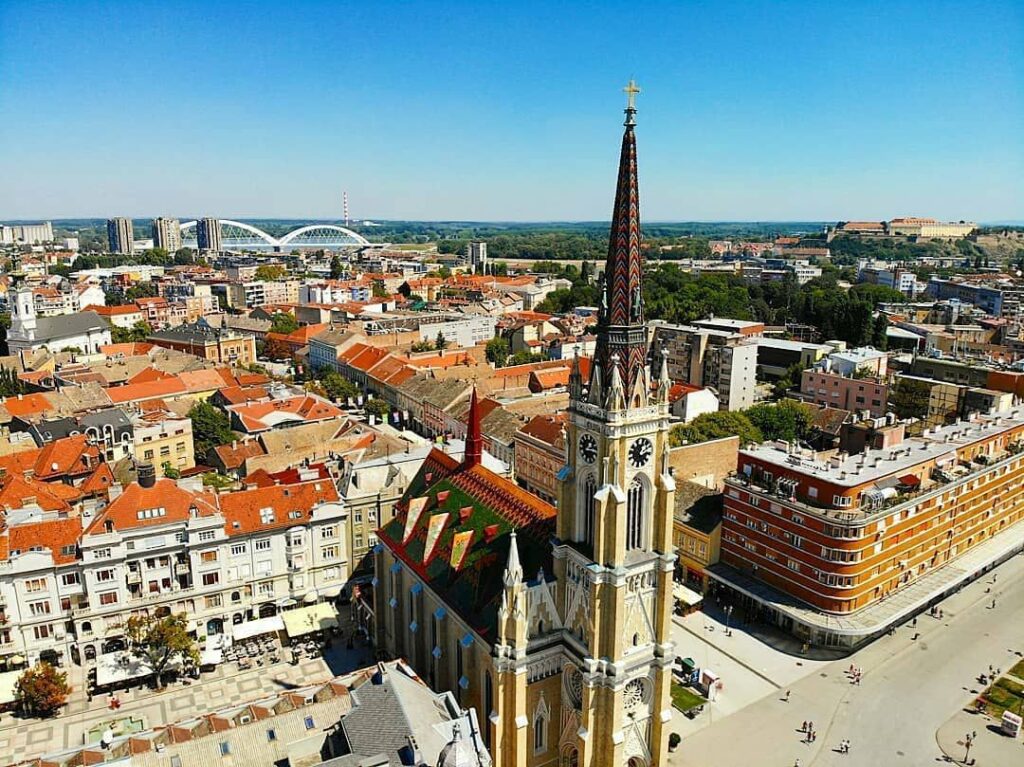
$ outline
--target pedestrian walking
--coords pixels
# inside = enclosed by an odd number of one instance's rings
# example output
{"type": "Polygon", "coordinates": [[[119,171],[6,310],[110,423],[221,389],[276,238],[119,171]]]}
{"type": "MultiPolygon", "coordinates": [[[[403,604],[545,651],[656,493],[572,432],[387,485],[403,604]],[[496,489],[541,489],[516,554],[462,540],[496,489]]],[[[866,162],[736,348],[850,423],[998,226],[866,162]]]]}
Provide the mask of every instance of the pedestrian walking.
{"type": "Polygon", "coordinates": [[[996,599],[993,598],[991,604],[991,608],[994,609],[995,609],[996,605],[996,599]]]}
{"type": "Polygon", "coordinates": [[[791,690],[787,690],[785,693],[785,702],[789,702],[791,694],[791,690]]]}
{"type": "Polygon", "coordinates": [[[804,720],[800,731],[806,733],[808,729],[808,721],[804,720]]]}

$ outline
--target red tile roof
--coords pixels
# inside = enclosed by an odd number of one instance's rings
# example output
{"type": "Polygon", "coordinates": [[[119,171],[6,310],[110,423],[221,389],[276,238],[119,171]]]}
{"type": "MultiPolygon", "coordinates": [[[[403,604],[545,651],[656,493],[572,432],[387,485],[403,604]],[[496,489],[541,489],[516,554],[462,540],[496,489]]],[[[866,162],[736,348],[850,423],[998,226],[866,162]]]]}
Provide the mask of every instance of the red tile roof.
{"type": "Polygon", "coordinates": [[[297,484],[256,488],[222,495],[220,501],[228,535],[242,535],[264,530],[269,530],[307,523],[311,517],[313,508],[322,503],[338,502],[339,497],[334,483],[331,479],[297,484]],[[272,517],[260,517],[263,509],[272,509],[272,517]]]}
{"type": "Polygon", "coordinates": [[[230,408],[248,431],[257,431],[272,428],[283,420],[311,422],[341,417],[344,412],[332,404],[319,398],[307,395],[288,398],[288,399],[234,406],[230,408]]]}
{"type": "Polygon", "coordinates": [[[183,382],[177,376],[167,379],[143,383],[123,385],[106,389],[107,395],[114,404],[168,397],[185,394],[187,390],[183,382]]]}
{"type": "Polygon", "coordinates": [[[86,530],[86,534],[102,532],[107,521],[111,521],[117,531],[184,521],[191,517],[190,509],[195,508],[199,516],[209,516],[217,512],[217,497],[207,493],[194,493],[178,486],[172,479],[158,479],[152,487],[143,487],[136,482],[127,486],[121,494],[98,514],[86,530]]]}
{"type": "Polygon", "coordinates": [[[233,470],[242,466],[247,458],[264,455],[265,451],[261,444],[254,439],[250,439],[214,447],[214,451],[227,470],[233,470]]]}
{"type": "Polygon", "coordinates": [[[53,406],[43,393],[31,393],[8,397],[3,401],[3,405],[12,416],[23,417],[44,413],[53,409],[53,406]]]}
{"type": "Polygon", "coordinates": [[[0,552],[20,551],[25,552],[37,546],[50,550],[55,564],[65,564],[75,561],[78,541],[82,531],[81,519],[76,516],[64,518],[38,521],[14,526],[7,529],[0,535],[7,538],[7,546],[0,545],[0,552]]]}

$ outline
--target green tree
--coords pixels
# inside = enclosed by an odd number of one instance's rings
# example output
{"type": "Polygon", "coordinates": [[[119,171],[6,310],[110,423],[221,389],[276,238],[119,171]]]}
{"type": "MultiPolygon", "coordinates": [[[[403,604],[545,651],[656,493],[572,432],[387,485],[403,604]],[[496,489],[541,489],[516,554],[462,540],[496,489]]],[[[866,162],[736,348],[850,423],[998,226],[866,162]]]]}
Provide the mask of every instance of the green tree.
{"type": "Polygon", "coordinates": [[[287,273],[285,267],[279,264],[265,264],[260,266],[256,269],[255,276],[256,280],[261,281],[274,281],[284,277],[287,273]]]}
{"type": "Polygon", "coordinates": [[[0,368],[0,396],[7,397],[15,396],[25,393],[26,389],[24,382],[18,376],[15,370],[10,368],[0,368]]]}
{"type": "Polygon", "coordinates": [[[340,280],[344,272],[344,268],[341,260],[339,254],[334,254],[331,260],[330,267],[330,278],[333,280],[340,280]]]}
{"type": "Polygon", "coordinates": [[[148,663],[154,673],[158,685],[162,687],[163,673],[171,661],[177,660],[183,665],[191,664],[198,665],[199,653],[195,640],[189,634],[187,615],[184,613],[159,617],[147,614],[130,616],[125,625],[125,634],[132,654],[148,663]]]}
{"type": "Polygon", "coordinates": [[[765,440],[775,440],[796,441],[806,436],[813,421],[815,409],[810,405],[790,399],[784,399],[777,403],[760,403],[746,410],[744,414],[765,440]]]}
{"type": "Polygon", "coordinates": [[[9,354],[9,350],[7,342],[7,332],[11,325],[11,317],[9,312],[0,312],[0,356],[6,356],[9,354]]]}
{"type": "Polygon", "coordinates": [[[320,382],[327,396],[335,400],[342,400],[358,397],[361,392],[355,384],[336,371],[329,371],[322,376],[320,382]]]}
{"type": "Polygon", "coordinates": [[[158,288],[152,281],[137,283],[129,288],[124,293],[124,299],[126,303],[131,303],[141,298],[149,298],[158,296],[158,288]]]}
{"type": "Polygon", "coordinates": [[[137,321],[131,328],[113,327],[111,332],[113,343],[123,343],[144,342],[153,332],[152,327],[146,321],[137,321]]]}
{"type": "Polygon", "coordinates": [[[286,312],[278,312],[273,315],[270,331],[273,332],[287,335],[293,332],[299,328],[299,324],[295,317],[291,314],[286,312]]]}
{"type": "Polygon", "coordinates": [[[18,678],[15,685],[15,698],[25,712],[35,716],[45,717],[53,715],[64,705],[71,691],[71,687],[67,681],[67,673],[59,670],[47,662],[39,662],[34,666],[25,670],[18,678]]]}
{"type": "Polygon", "coordinates": [[[735,435],[739,436],[741,446],[752,442],[757,443],[763,441],[761,433],[742,412],[718,411],[700,415],[688,424],[678,424],[669,431],[670,446],[698,443],[735,435]]]}
{"type": "Polygon", "coordinates": [[[376,279],[372,284],[371,292],[373,297],[378,298],[386,298],[390,296],[383,282],[376,279]]]}
{"type": "Polygon", "coordinates": [[[365,404],[364,409],[368,416],[371,415],[375,417],[378,422],[386,422],[391,410],[390,405],[384,400],[380,398],[375,398],[370,400],[365,404]]]}
{"type": "Polygon", "coordinates": [[[180,470],[172,465],[169,461],[165,461],[162,465],[163,474],[166,478],[173,479],[178,479],[182,476],[180,470]]]}
{"type": "Polygon", "coordinates": [[[546,359],[546,355],[540,352],[536,353],[525,350],[520,350],[511,355],[506,361],[506,366],[513,366],[533,363],[542,361],[546,359]]]}
{"type": "Polygon", "coordinates": [[[212,448],[231,442],[236,437],[230,426],[230,419],[228,415],[204,399],[194,403],[187,415],[192,420],[193,436],[196,455],[206,456],[212,448]]]}
{"type": "Polygon", "coordinates": [[[442,351],[449,346],[448,342],[443,333],[440,330],[437,334],[434,345],[437,350],[442,351]]]}
{"type": "Polygon", "coordinates": [[[485,349],[486,359],[496,367],[504,367],[511,351],[508,340],[499,336],[487,342],[485,349]]]}
{"type": "Polygon", "coordinates": [[[875,348],[883,351],[887,350],[888,339],[887,334],[888,325],[889,325],[887,316],[883,313],[879,312],[873,321],[871,335],[871,345],[875,348]]]}

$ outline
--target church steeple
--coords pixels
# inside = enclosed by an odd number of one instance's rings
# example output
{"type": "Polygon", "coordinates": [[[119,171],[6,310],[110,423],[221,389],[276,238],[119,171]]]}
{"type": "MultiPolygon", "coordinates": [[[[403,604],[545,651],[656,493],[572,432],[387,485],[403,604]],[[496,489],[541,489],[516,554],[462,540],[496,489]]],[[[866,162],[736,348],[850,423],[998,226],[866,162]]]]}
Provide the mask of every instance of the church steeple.
{"type": "Polygon", "coordinates": [[[468,414],[467,435],[465,446],[464,464],[466,468],[481,464],[483,448],[479,410],[476,388],[474,387],[472,391],[470,406],[468,414]]]}
{"type": "MultiPolygon", "coordinates": [[[[614,379],[611,368],[617,368],[623,389],[630,397],[629,407],[646,403],[648,384],[646,365],[647,342],[642,291],[643,259],[641,249],[636,143],[634,129],[636,122],[635,97],[640,91],[631,80],[625,91],[628,97],[620,155],[617,185],[602,292],[594,369],[600,369],[600,376],[592,374],[591,385],[607,384],[614,379]],[[634,401],[633,392],[640,392],[641,403],[634,401]]],[[[600,398],[591,395],[590,401],[603,401],[605,392],[600,392],[600,398]]]]}

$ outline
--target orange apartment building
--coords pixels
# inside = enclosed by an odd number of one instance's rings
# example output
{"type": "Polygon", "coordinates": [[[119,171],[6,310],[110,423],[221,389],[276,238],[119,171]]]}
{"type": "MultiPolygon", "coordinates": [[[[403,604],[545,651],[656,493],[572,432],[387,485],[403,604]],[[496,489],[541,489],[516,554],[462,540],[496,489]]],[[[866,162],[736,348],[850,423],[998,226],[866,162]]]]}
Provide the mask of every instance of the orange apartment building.
{"type": "Polygon", "coordinates": [[[970,420],[932,429],[898,444],[857,454],[814,454],[783,443],[766,443],[739,450],[739,474],[726,480],[720,563],[708,569],[720,589],[731,593],[746,609],[815,645],[853,648],[927,608],[1024,547],[1024,406],[1007,412],[972,416],[970,420]]]}

